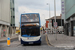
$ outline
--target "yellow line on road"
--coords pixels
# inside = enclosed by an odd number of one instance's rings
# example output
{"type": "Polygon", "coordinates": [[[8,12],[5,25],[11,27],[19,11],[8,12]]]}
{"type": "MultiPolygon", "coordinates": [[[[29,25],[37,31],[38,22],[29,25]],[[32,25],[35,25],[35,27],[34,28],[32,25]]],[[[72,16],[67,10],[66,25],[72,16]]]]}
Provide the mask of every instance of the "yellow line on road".
{"type": "Polygon", "coordinates": [[[49,44],[48,38],[46,33],[46,41],[48,46],[52,46],[49,44]]]}

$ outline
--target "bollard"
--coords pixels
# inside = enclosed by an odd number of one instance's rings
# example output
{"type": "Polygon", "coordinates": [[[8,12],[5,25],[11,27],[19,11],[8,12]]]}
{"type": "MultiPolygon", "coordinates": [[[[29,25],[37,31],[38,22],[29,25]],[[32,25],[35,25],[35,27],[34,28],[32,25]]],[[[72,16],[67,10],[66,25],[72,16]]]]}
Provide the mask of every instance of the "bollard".
{"type": "Polygon", "coordinates": [[[7,45],[10,46],[10,38],[8,36],[7,41],[7,45]]]}

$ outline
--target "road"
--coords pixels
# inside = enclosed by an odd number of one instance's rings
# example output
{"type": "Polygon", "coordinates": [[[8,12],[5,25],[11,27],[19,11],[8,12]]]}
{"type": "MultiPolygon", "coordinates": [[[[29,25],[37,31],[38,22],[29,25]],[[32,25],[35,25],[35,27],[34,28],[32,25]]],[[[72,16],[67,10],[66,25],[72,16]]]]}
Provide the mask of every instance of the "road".
{"type": "Polygon", "coordinates": [[[19,41],[17,40],[19,39],[16,39],[12,40],[11,45],[9,47],[5,44],[7,43],[5,42],[0,43],[0,50],[67,50],[63,48],[58,48],[51,46],[50,47],[47,43],[46,36],[45,34],[40,35],[42,36],[42,44],[40,45],[24,45],[26,46],[21,45],[19,41]]]}

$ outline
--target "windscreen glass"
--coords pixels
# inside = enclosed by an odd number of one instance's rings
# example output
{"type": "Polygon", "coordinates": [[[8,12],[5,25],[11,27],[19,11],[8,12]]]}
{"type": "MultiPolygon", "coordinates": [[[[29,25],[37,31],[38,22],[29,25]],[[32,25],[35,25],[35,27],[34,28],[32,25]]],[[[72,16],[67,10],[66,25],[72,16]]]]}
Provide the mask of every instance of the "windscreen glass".
{"type": "Polygon", "coordinates": [[[39,14],[24,14],[22,15],[21,16],[21,22],[39,22],[39,14]]]}
{"type": "Polygon", "coordinates": [[[40,27],[22,27],[21,30],[22,35],[21,33],[22,37],[23,35],[32,36],[39,36],[40,34],[40,27]]]}

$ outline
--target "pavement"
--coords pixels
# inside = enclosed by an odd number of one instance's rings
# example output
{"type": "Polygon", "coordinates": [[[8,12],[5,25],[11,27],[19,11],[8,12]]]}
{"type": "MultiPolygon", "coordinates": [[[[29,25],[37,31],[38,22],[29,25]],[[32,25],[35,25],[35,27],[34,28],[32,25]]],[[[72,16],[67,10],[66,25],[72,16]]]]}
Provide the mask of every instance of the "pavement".
{"type": "Polygon", "coordinates": [[[69,36],[62,34],[47,34],[48,38],[50,44],[55,47],[59,47],[67,49],[74,49],[75,47],[75,37],[69,36]],[[57,37],[57,41],[56,39],[57,37]]]}
{"type": "Polygon", "coordinates": [[[67,50],[63,48],[56,48],[56,47],[53,47],[48,45],[47,46],[46,37],[45,34],[41,34],[41,39],[42,41],[41,41],[42,42],[41,45],[34,45],[34,44],[25,45],[25,46],[21,44],[20,44],[20,42],[18,41],[18,39],[16,39],[17,41],[13,41],[10,46],[7,46],[7,44],[6,43],[2,43],[0,44],[1,46],[0,46],[0,50],[67,50]],[[2,44],[2,45],[1,44],[2,44]]]}
{"type": "MultiPolygon", "coordinates": [[[[2,37],[1,39],[0,37],[0,42],[8,41],[7,40],[8,37],[2,37]]],[[[11,36],[10,39],[11,40],[19,37],[17,36],[19,35],[13,35],[15,36],[11,36]]]]}

